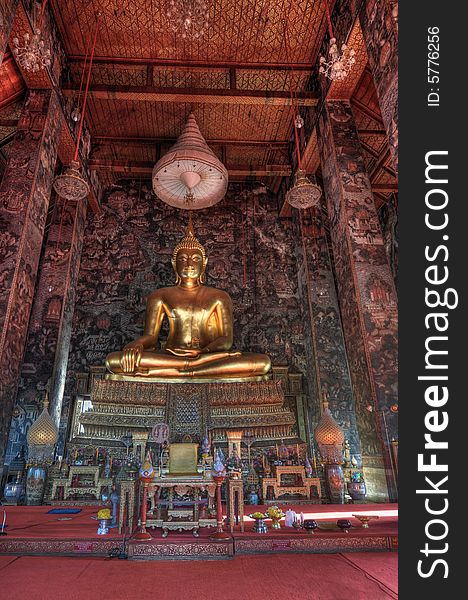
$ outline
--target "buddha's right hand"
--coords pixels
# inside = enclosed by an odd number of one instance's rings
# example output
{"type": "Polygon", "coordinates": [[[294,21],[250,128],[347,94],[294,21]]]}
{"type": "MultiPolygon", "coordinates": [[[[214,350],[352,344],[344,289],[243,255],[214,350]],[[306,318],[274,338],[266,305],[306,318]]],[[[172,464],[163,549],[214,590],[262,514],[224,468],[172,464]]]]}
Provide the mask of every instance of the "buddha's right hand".
{"type": "Polygon", "coordinates": [[[133,374],[137,366],[139,366],[143,350],[144,349],[142,345],[137,345],[124,348],[122,352],[121,366],[124,373],[133,374]]]}

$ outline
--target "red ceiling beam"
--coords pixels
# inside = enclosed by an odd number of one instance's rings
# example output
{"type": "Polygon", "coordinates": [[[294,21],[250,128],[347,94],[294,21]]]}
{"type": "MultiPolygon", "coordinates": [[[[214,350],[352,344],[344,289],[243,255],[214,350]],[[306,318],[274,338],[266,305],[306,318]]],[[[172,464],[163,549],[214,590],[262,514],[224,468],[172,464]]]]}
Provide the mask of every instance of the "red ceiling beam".
{"type": "Polygon", "coordinates": [[[22,89],[9,96],[5,98],[0,100],[0,109],[4,108],[15,102],[23,96],[25,95],[25,89],[22,89]]]}
{"type": "MultiPolygon", "coordinates": [[[[171,88],[167,87],[115,85],[96,84],[89,87],[89,96],[98,99],[103,99],[157,102],[194,102],[208,104],[235,104],[281,106],[292,106],[290,91],[283,91],[217,89],[183,88],[171,88]]],[[[313,92],[298,92],[295,97],[296,105],[303,106],[317,106],[318,96],[313,92]]],[[[76,86],[68,84],[62,88],[66,95],[74,94],[79,90],[76,86]]]]}
{"type": "MultiPolygon", "coordinates": [[[[390,156],[390,151],[387,147],[381,154],[378,158],[375,164],[373,165],[369,174],[369,177],[371,181],[373,180],[380,169],[384,169],[390,171],[385,164],[388,160],[390,156]]],[[[395,176],[394,171],[393,174],[395,176]]]]}
{"type": "Polygon", "coordinates": [[[353,106],[363,114],[369,118],[373,120],[382,125],[383,125],[383,121],[381,115],[375,112],[367,106],[355,98],[351,98],[351,105],[353,106]]]}
{"type": "Polygon", "coordinates": [[[19,119],[1,119],[0,117],[0,127],[17,127],[18,123],[19,123],[19,119]]]}
{"type": "Polygon", "coordinates": [[[379,192],[388,193],[397,192],[398,190],[398,184],[394,183],[372,183],[371,186],[372,187],[372,191],[377,193],[379,192]]]}
{"type": "Polygon", "coordinates": [[[361,135],[378,135],[385,136],[387,132],[383,129],[364,129],[359,128],[357,132],[361,135]]]}
{"type": "MultiPolygon", "coordinates": [[[[218,68],[225,69],[258,70],[282,70],[304,72],[312,72],[312,65],[309,63],[282,63],[256,62],[216,61],[212,62],[192,60],[176,59],[146,58],[132,57],[98,56],[93,59],[93,64],[102,64],[128,66],[143,65],[141,66],[152,65],[155,67],[170,67],[210,69],[214,69],[218,68]]],[[[70,55],[67,60],[72,63],[80,63],[84,62],[85,57],[82,55],[70,55]]]]}
{"type": "MultiPolygon", "coordinates": [[[[140,145],[152,145],[163,144],[172,145],[176,140],[176,138],[158,137],[125,137],[103,136],[96,135],[92,137],[94,143],[101,144],[130,144],[134,143],[140,145]]],[[[266,147],[270,149],[289,147],[289,142],[286,140],[255,140],[211,139],[205,141],[211,146],[236,146],[259,147],[266,147]]]]}
{"type": "MultiPolygon", "coordinates": [[[[117,173],[121,173],[147,175],[151,175],[154,166],[154,162],[142,161],[126,161],[106,159],[89,159],[89,166],[91,170],[96,170],[109,171],[117,173]]],[[[236,166],[228,167],[228,172],[230,176],[235,177],[264,176],[290,176],[292,168],[288,165],[261,165],[251,166],[247,165],[245,166],[236,166]]]]}

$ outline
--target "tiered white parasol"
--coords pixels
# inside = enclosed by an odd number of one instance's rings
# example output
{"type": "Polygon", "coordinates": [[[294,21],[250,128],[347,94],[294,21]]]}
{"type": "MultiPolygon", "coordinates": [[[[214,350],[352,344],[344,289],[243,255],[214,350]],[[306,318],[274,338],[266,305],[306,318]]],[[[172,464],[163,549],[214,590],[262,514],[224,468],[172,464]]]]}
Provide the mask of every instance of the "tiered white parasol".
{"type": "Polygon", "coordinates": [[[208,146],[200,131],[193,114],[191,112],[184,130],[168,153],[157,162],[153,170],[152,178],[154,191],[159,198],[171,206],[187,210],[196,210],[212,206],[219,202],[225,195],[228,183],[228,173],[225,167],[208,146]]]}

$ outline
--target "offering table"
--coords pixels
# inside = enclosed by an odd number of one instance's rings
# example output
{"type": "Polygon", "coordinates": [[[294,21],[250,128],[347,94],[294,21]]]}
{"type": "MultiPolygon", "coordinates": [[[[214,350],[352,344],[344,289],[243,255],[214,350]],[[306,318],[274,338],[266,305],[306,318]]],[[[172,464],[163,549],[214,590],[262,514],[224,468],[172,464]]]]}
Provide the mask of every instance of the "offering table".
{"type": "Polygon", "coordinates": [[[216,485],[211,476],[205,477],[201,475],[182,475],[178,474],[154,478],[148,489],[148,497],[151,502],[151,506],[147,520],[147,527],[161,527],[163,531],[163,537],[167,537],[169,531],[191,530],[194,536],[198,537],[198,528],[203,527],[216,526],[216,519],[200,517],[199,502],[202,494],[207,494],[208,506],[208,514],[211,514],[214,507],[214,499],[216,491],[216,485]],[[180,503],[175,499],[175,495],[183,497],[189,495],[193,500],[193,506],[190,510],[174,508],[180,503]],[[167,515],[162,516],[162,511],[158,505],[160,493],[163,489],[168,489],[168,502],[167,515]],[[158,514],[154,515],[155,509],[158,514]]]}
{"type": "Polygon", "coordinates": [[[312,499],[311,488],[315,487],[317,498],[321,499],[321,488],[320,479],[316,477],[306,477],[305,471],[305,467],[301,465],[293,465],[289,466],[274,466],[274,477],[263,478],[262,487],[263,499],[266,500],[268,492],[268,488],[272,488],[275,500],[282,495],[286,494],[303,496],[308,499],[312,499]],[[299,481],[297,485],[293,486],[289,485],[285,485],[282,481],[282,475],[295,475],[299,481]]]}

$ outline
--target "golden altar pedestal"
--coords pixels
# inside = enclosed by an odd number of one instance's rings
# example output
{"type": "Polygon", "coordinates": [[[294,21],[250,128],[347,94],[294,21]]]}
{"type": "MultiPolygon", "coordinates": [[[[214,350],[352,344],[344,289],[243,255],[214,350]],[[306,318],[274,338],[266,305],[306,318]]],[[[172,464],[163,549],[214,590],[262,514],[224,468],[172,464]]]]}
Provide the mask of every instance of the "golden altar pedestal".
{"type": "Polygon", "coordinates": [[[79,374],[67,449],[72,453],[78,448],[90,446],[106,448],[113,457],[125,457],[126,450],[121,441],[124,436],[133,435],[136,431],[149,433],[157,423],[169,424],[171,443],[179,442],[188,436],[195,442],[200,442],[209,430],[212,443],[217,446],[227,444],[227,431],[234,430],[242,431],[251,430],[256,440],[256,445],[263,450],[267,447],[274,448],[282,439],[286,445],[300,443],[307,438],[305,421],[306,407],[300,374],[290,374],[286,367],[272,367],[273,377],[268,381],[230,382],[181,382],[175,383],[143,381],[106,377],[105,367],[93,367],[90,374],[79,374]]]}

